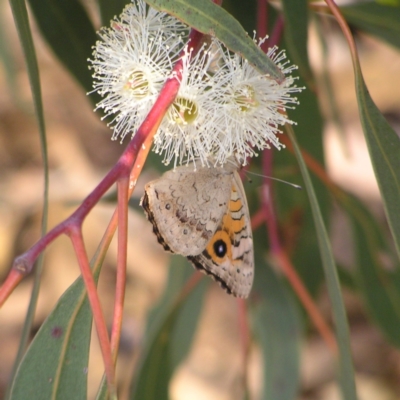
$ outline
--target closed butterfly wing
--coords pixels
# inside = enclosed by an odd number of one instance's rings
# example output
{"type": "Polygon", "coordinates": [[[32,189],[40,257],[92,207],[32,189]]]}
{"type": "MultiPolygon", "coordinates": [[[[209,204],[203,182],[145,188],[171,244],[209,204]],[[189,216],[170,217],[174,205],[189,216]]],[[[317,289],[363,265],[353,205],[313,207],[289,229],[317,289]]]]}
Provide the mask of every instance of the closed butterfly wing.
{"type": "Polygon", "coordinates": [[[232,173],[221,168],[207,167],[201,167],[195,171],[192,165],[177,168],[167,172],[159,179],[149,182],[145,187],[145,194],[140,202],[153,226],[153,230],[159,241],[165,249],[188,257],[199,255],[205,248],[217,229],[228,207],[232,177],[232,173]]]}

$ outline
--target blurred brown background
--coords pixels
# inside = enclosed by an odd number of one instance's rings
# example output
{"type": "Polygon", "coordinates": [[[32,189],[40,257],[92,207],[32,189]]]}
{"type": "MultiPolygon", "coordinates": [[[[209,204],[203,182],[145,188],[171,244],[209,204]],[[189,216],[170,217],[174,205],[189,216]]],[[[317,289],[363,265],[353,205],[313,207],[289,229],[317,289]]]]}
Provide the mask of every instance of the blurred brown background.
{"type": "MultiPolygon", "coordinates": [[[[92,107],[85,94],[53,56],[39,34],[34,35],[39,60],[46,120],[50,166],[50,201],[49,228],[69,215],[86,195],[91,191],[117,159],[124,146],[110,140],[111,132],[92,111],[92,107]]],[[[25,66],[7,2],[0,3],[5,24],[3,28],[15,63],[15,92],[4,68],[0,68],[0,231],[0,281],[5,278],[14,257],[27,249],[39,238],[43,185],[43,173],[38,133],[25,66]]],[[[176,374],[171,386],[171,398],[179,400],[241,399],[241,356],[237,316],[237,302],[212,283],[192,352],[176,374]]],[[[327,119],[325,134],[327,166],[334,180],[344,188],[361,197],[379,218],[383,218],[382,207],[360,127],[353,85],[352,68],[348,50],[341,34],[331,25],[327,37],[330,53],[329,62],[336,98],[344,124],[344,136],[342,140],[335,125],[329,122],[330,113],[322,92],[321,99],[327,119]]],[[[129,256],[126,310],[118,375],[126,383],[137,357],[148,311],[156,302],[163,290],[167,274],[168,257],[157,243],[143,214],[131,212],[129,223],[129,256]]],[[[355,296],[345,292],[349,315],[360,400],[390,400],[400,398],[400,353],[386,343],[379,331],[369,323],[363,306],[355,296]]],[[[372,96],[381,110],[387,113],[394,127],[400,127],[400,54],[388,46],[361,35],[357,37],[364,75],[372,96]]],[[[62,293],[79,274],[71,243],[62,236],[47,250],[40,297],[35,320],[35,330],[39,327],[62,293]]],[[[331,400],[340,398],[333,376],[334,370],[330,353],[317,334],[310,334],[302,350],[302,391],[298,398],[331,400]]],[[[4,392],[15,355],[32,285],[32,278],[28,277],[20,285],[0,311],[0,399],[4,392]]],[[[85,223],[85,236],[88,253],[93,254],[114,208],[110,203],[97,206],[85,223]]],[[[101,297],[108,317],[112,309],[116,253],[114,245],[109,252],[100,285],[101,297]]],[[[261,384],[261,357],[255,345],[251,351],[248,374],[251,391],[257,399],[261,384]]],[[[91,358],[89,395],[91,399],[102,373],[102,361],[95,343],[91,358]]],[[[346,244],[341,239],[345,228],[339,216],[332,228],[332,237],[336,252],[344,257],[344,261],[351,260],[351,255],[343,251],[346,244]]],[[[321,73],[321,56],[319,44],[311,28],[310,50],[311,60],[317,74],[321,73]]],[[[138,185],[136,196],[140,197],[144,182],[154,176],[151,171],[145,173],[138,185]]],[[[320,306],[329,315],[326,298],[321,294],[320,306]]]]}

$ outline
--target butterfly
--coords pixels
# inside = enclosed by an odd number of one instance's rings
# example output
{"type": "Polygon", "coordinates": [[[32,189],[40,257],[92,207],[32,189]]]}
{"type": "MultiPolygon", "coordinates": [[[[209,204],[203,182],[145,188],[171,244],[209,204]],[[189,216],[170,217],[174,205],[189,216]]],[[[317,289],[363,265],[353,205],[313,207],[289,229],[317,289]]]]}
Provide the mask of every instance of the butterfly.
{"type": "Polygon", "coordinates": [[[243,186],[237,171],[238,167],[235,163],[228,163],[223,166],[199,167],[195,170],[193,164],[182,166],[166,172],[160,178],[145,184],[145,193],[141,200],[141,204],[149,220],[153,225],[153,230],[165,250],[187,257],[196,268],[214,278],[229,294],[244,298],[248,297],[252,286],[254,274],[254,257],[252,233],[250,223],[250,216],[243,186]]]}

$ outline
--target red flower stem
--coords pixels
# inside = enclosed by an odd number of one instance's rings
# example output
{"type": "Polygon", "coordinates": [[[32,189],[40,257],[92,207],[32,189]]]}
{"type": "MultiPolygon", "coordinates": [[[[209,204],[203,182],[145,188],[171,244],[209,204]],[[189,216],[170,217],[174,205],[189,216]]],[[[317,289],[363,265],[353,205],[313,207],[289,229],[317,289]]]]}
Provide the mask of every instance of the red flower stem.
{"type": "Polygon", "coordinates": [[[128,204],[129,178],[124,178],[118,180],[118,235],[116,284],[113,319],[111,339],[111,347],[113,354],[114,363],[116,362],[117,358],[120,336],[122,325],[123,310],[126,282],[127,249],[128,215],[128,204]]]}
{"type": "Polygon", "coordinates": [[[108,388],[111,398],[116,398],[115,377],[115,373],[112,360],[110,344],[105,320],[97,292],[96,287],[84,245],[81,226],[76,226],[68,231],[71,239],[77,258],[81,272],[82,278],[84,282],[91,307],[93,313],[94,321],[98,337],[105,366],[105,372],[107,379],[108,388]]]}
{"type": "MultiPolygon", "coordinates": [[[[127,198],[129,199],[135,188],[138,177],[140,174],[151,145],[151,138],[145,141],[137,157],[131,172],[129,182],[133,183],[129,185],[127,198]]],[[[98,264],[100,260],[104,255],[104,248],[102,251],[101,247],[108,246],[118,226],[118,207],[114,212],[103,236],[103,238],[100,244],[100,248],[96,253],[96,258],[92,262],[93,265],[98,264]]],[[[111,335],[111,350],[114,361],[117,354],[120,334],[121,330],[121,325],[122,318],[120,317],[121,313],[114,311],[113,321],[111,335]]],[[[123,303],[124,294],[119,293],[119,289],[120,285],[117,285],[116,292],[116,302],[121,302],[121,298],[123,303]]],[[[118,277],[119,271],[117,270],[117,282],[123,280],[118,277]]],[[[124,292],[126,287],[121,287],[124,292]]]]}
{"type": "Polygon", "coordinates": [[[127,187],[124,185],[118,185],[118,195],[119,205],[112,218],[109,225],[110,234],[113,235],[118,225],[118,254],[123,251],[125,255],[125,261],[118,259],[117,265],[116,282],[115,299],[111,337],[111,349],[115,365],[117,357],[121,333],[123,310],[126,282],[126,273],[127,223],[128,201],[135,188],[137,180],[142,170],[143,166],[151,147],[152,140],[154,135],[149,135],[142,145],[131,172],[127,187]],[[123,214],[127,213],[124,218],[120,218],[121,208],[123,214]],[[120,238],[124,226],[125,234],[120,238]]]}

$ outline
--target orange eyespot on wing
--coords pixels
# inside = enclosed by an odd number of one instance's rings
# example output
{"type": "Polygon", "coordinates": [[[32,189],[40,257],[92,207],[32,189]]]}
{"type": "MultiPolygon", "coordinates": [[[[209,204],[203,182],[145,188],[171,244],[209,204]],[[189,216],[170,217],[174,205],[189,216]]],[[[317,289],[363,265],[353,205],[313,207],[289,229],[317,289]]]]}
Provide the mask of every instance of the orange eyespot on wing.
{"type": "Polygon", "coordinates": [[[216,262],[222,262],[227,259],[232,260],[231,243],[229,235],[226,231],[222,230],[217,230],[217,231],[212,238],[208,244],[205,250],[208,254],[210,258],[216,262]]]}

